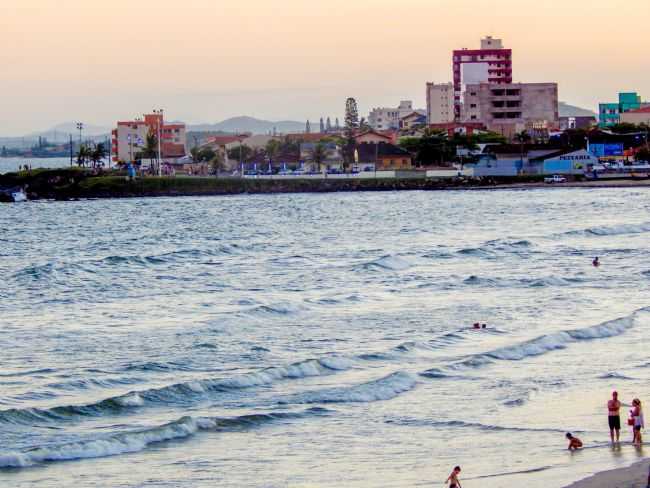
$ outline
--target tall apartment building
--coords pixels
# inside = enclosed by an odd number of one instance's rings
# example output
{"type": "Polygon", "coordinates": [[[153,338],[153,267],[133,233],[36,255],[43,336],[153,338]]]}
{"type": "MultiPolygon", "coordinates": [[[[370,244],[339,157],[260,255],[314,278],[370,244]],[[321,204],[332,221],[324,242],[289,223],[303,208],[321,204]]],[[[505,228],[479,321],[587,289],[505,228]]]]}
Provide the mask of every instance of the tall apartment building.
{"type": "Polygon", "coordinates": [[[460,121],[461,113],[463,85],[483,83],[498,84],[505,84],[512,83],[512,49],[505,49],[501,39],[496,39],[489,36],[481,40],[481,48],[472,50],[464,49],[453,51],[453,74],[455,119],[460,121]]]}
{"type": "Polygon", "coordinates": [[[557,83],[510,83],[506,84],[484,83],[466,85],[464,96],[463,110],[461,116],[464,122],[482,122],[488,129],[502,134],[507,137],[512,137],[515,133],[526,130],[533,136],[540,136],[559,127],[558,88],[557,83]]]}
{"type": "Polygon", "coordinates": [[[400,129],[400,119],[414,112],[423,112],[420,110],[414,110],[413,107],[412,101],[401,101],[398,107],[394,108],[374,108],[369,112],[368,123],[373,129],[377,130],[400,129]]]}
{"type": "Polygon", "coordinates": [[[113,162],[127,162],[134,161],[136,157],[144,148],[147,138],[150,133],[160,138],[160,145],[162,156],[162,160],[168,162],[173,161],[186,155],[186,125],[181,123],[173,124],[165,123],[162,112],[152,114],[145,114],[143,119],[138,118],[130,121],[118,121],[116,129],[112,129],[112,146],[113,162]]]}
{"type": "Polygon", "coordinates": [[[427,114],[427,123],[429,124],[453,122],[455,120],[454,103],[454,86],[451,82],[438,84],[434,83],[427,83],[426,88],[427,114]]]}

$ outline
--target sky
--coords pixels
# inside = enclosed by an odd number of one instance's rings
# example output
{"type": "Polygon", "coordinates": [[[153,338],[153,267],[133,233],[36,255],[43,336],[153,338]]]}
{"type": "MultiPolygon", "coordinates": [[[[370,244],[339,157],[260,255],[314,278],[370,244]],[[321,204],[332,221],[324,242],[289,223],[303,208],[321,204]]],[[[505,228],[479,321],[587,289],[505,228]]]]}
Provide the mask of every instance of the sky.
{"type": "Polygon", "coordinates": [[[193,123],[216,122],[239,114],[274,120],[311,120],[313,126],[321,116],[342,117],[347,96],[356,97],[362,117],[374,106],[396,106],[400,100],[412,100],[417,107],[425,107],[425,83],[451,81],[451,50],[477,47],[485,34],[504,39],[505,47],[513,48],[513,79],[522,82],[559,82],[560,100],[595,110],[599,101],[615,101],[619,91],[636,91],[650,100],[650,1],[644,0],[272,0],[0,0],[0,136],[10,136],[45,130],[61,122],[80,121],[93,125],[112,126],[116,120],[127,120],[155,108],[165,108],[166,118],[193,123]]]}

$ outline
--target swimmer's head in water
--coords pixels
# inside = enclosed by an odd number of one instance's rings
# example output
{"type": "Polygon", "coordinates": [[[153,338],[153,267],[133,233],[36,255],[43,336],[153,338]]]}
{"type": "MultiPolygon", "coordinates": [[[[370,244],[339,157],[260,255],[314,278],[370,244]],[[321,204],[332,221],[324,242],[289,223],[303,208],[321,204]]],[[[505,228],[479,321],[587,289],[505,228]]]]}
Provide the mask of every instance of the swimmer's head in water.
{"type": "Polygon", "coordinates": [[[573,437],[573,435],[569,432],[570,433],[566,433],[566,438],[568,439],[572,439],[573,437]]]}

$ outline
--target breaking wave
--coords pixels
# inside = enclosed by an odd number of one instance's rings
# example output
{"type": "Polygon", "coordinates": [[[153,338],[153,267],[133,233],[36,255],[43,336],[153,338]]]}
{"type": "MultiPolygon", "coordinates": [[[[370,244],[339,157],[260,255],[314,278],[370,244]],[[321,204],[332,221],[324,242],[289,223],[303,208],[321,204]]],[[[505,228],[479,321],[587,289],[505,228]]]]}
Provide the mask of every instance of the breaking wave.
{"type": "Polygon", "coordinates": [[[68,420],[80,417],[119,413],[124,410],[140,407],[150,404],[183,403],[213,391],[222,391],[235,390],[267,385],[279,380],[304,378],[331,374],[351,368],[353,364],[351,360],[341,357],[330,356],[318,359],[314,359],[292,364],[288,366],[268,368],[264,370],[224,379],[206,379],[174,384],[168,386],[129,393],[86,405],[68,405],[43,409],[35,408],[0,410],[0,423],[29,425],[68,420]]]}
{"type": "Polygon", "coordinates": [[[576,230],[567,232],[566,235],[583,235],[606,236],[624,235],[650,232],[650,222],[635,224],[623,224],[611,226],[601,226],[593,227],[581,230],[576,230]]]}
{"type": "Polygon", "coordinates": [[[141,451],[154,444],[179,439],[191,437],[200,431],[222,431],[246,430],[281,420],[287,420],[300,418],[312,415],[319,415],[328,414],[328,410],[321,408],[312,408],[302,412],[281,412],[245,415],[231,418],[211,417],[184,417],[169,423],[151,428],[135,431],[112,434],[95,439],[51,445],[17,452],[0,453],[0,468],[18,468],[27,467],[49,462],[105,457],[141,451]]]}
{"type": "Polygon", "coordinates": [[[344,387],[336,387],[293,395],[279,402],[282,404],[297,403],[313,404],[311,403],[364,403],[385,400],[389,400],[396,397],[400,394],[413,389],[417,383],[415,377],[408,373],[399,371],[379,379],[357,385],[344,387]]]}
{"type": "Polygon", "coordinates": [[[465,367],[479,367],[498,360],[515,361],[544,354],[548,352],[565,348],[568,344],[582,341],[598,339],[616,336],[623,333],[634,325],[636,315],[640,312],[650,311],[650,308],[642,308],[627,316],[582,329],[569,330],[541,336],[525,342],[500,348],[484,353],[471,356],[451,366],[452,368],[465,367]]]}

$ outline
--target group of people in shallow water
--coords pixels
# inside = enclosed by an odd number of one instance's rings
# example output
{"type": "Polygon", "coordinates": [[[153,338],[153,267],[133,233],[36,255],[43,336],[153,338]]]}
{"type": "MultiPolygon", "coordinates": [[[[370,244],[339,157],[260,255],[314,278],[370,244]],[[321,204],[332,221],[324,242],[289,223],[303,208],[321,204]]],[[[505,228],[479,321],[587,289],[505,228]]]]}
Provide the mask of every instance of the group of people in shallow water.
{"type": "MultiPolygon", "coordinates": [[[[608,418],[608,424],[610,431],[611,444],[620,443],[620,435],[621,425],[620,410],[623,404],[618,398],[618,392],[614,391],[611,399],[607,402],[608,418]]],[[[631,427],[633,437],[632,444],[636,446],[641,446],[642,442],[642,431],[645,427],[644,422],[643,410],[641,402],[637,397],[632,400],[631,407],[627,421],[627,425],[631,427]]],[[[583,447],[582,441],[570,433],[566,433],[566,437],[569,441],[568,450],[577,450],[583,447]]]]}
{"type": "MultiPolygon", "coordinates": [[[[621,418],[620,411],[623,406],[622,402],[618,398],[618,391],[613,391],[611,399],[607,401],[608,423],[612,445],[620,442],[621,418]]],[[[642,443],[642,429],[645,429],[642,403],[638,398],[634,398],[631,403],[631,407],[627,421],[627,425],[631,427],[633,436],[632,442],[635,446],[640,447],[642,443]]],[[[446,481],[449,485],[449,488],[461,488],[459,477],[461,470],[461,466],[455,466],[446,481]]],[[[582,440],[570,433],[566,433],[566,438],[569,442],[567,450],[574,451],[584,448],[582,440]]],[[[650,473],[649,475],[649,488],[650,486],[650,473]]]]}
{"type": "MultiPolygon", "coordinates": [[[[620,443],[620,437],[621,423],[620,410],[623,405],[618,398],[618,391],[613,391],[611,399],[607,401],[608,423],[612,445],[620,443]]],[[[632,441],[633,445],[640,447],[642,443],[642,431],[645,427],[644,422],[643,410],[641,402],[638,398],[634,398],[632,402],[627,425],[631,427],[633,437],[632,441]]],[[[446,481],[450,488],[461,488],[459,477],[461,470],[461,466],[455,466],[446,481]]],[[[569,443],[568,450],[575,451],[583,448],[583,441],[568,431],[565,436],[569,443]]],[[[487,329],[486,324],[481,324],[477,322],[473,324],[473,329],[487,329]]],[[[598,257],[595,257],[592,262],[593,267],[599,267],[601,263],[598,257]]],[[[650,488],[650,474],[649,472],[648,483],[648,487],[650,488]]]]}

